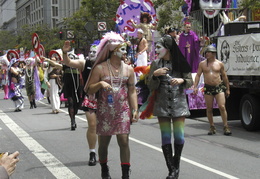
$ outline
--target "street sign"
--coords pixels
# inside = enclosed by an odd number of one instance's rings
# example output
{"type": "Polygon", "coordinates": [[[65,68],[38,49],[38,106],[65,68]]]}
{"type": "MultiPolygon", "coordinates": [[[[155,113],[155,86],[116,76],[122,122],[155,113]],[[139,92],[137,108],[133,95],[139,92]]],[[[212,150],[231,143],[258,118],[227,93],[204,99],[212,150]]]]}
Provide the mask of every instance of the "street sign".
{"type": "Polygon", "coordinates": [[[106,22],[98,22],[98,31],[106,31],[107,29],[106,22]]]}
{"type": "Polygon", "coordinates": [[[38,52],[41,59],[42,60],[45,55],[45,50],[43,45],[41,44],[40,44],[38,52]]]}
{"type": "Polygon", "coordinates": [[[40,41],[39,37],[37,33],[34,33],[32,36],[32,41],[33,49],[36,51],[38,51],[40,45],[40,41]]]}
{"type": "Polygon", "coordinates": [[[70,30],[68,30],[67,33],[67,39],[74,39],[75,35],[74,37],[74,31],[70,30]]]}
{"type": "Polygon", "coordinates": [[[11,60],[12,59],[14,58],[19,59],[19,55],[16,51],[12,50],[9,50],[7,54],[7,58],[10,62],[11,60]]]}

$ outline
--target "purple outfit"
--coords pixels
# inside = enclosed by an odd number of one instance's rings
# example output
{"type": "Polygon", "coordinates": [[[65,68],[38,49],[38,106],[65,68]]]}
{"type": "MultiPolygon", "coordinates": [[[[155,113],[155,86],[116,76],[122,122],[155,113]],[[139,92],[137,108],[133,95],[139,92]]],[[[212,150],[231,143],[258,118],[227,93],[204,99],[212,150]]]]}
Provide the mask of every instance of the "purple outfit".
{"type": "Polygon", "coordinates": [[[195,32],[191,31],[187,34],[183,32],[180,36],[179,41],[179,48],[182,53],[190,65],[192,69],[192,73],[196,73],[199,65],[200,60],[199,56],[200,46],[200,42],[198,37],[195,32]]]}
{"type": "MultiPolygon", "coordinates": [[[[107,135],[128,134],[130,133],[130,109],[128,99],[128,86],[127,88],[128,77],[123,77],[122,83],[121,87],[118,92],[114,93],[107,91],[103,89],[100,90],[99,93],[97,108],[97,134],[100,135],[106,136],[107,135]],[[113,94],[113,105],[112,107],[108,105],[108,94],[113,94]]],[[[111,84],[110,76],[103,76],[102,80],[110,84],[111,84]]],[[[118,85],[120,80],[118,79],[120,78],[111,77],[114,81],[114,83],[118,85]]]]}

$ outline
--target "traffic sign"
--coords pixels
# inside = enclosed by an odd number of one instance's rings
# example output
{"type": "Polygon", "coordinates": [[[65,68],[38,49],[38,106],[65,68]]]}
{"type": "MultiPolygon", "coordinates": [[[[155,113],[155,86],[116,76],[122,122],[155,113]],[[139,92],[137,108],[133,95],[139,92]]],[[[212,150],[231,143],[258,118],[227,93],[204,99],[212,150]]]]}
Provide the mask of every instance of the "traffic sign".
{"type": "Polygon", "coordinates": [[[74,31],[70,30],[68,30],[67,33],[67,39],[74,39],[75,35],[74,37],[74,31]]]}
{"type": "Polygon", "coordinates": [[[37,33],[34,33],[32,36],[32,41],[33,49],[36,51],[38,51],[40,45],[40,41],[39,37],[37,33]]]}
{"type": "Polygon", "coordinates": [[[43,45],[41,44],[40,44],[38,52],[41,59],[45,56],[45,50],[43,45]]]}
{"type": "Polygon", "coordinates": [[[106,22],[98,22],[98,31],[106,31],[107,29],[106,22]]]}
{"type": "Polygon", "coordinates": [[[11,60],[12,59],[14,58],[19,59],[19,55],[16,51],[12,50],[9,50],[7,54],[7,58],[10,62],[11,60]]]}

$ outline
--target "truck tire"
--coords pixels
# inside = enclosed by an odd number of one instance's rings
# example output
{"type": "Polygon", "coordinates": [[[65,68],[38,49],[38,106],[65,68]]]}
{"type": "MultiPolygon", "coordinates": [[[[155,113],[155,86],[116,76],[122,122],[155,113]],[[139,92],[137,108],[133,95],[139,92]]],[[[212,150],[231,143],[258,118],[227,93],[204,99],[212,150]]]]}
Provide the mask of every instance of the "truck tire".
{"type": "Polygon", "coordinates": [[[259,98],[256,96],[248,94],[247,94],[242,97],[240,104],[239,116],[243,127],[248,131],[254,131],[260,128],[260,110],[259,106],[260,106],[259,98]]]}

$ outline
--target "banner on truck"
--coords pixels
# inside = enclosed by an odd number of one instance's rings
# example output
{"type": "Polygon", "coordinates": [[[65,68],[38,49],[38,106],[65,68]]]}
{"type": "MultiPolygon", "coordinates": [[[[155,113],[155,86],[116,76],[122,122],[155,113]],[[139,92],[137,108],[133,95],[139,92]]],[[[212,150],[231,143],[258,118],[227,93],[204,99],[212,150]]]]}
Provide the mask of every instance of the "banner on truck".
{"type": "Polygon", "coordinates": [[[239,75],[250,76],[252,75],[257,76],[255,75],[260,76],[260,33],[255,33],[257,34],[248,34],[232,36],[219,37],[218,40],[217,50],[218,52],[218,60],[222,61],[224,63],[225,69],[228,75],[239,75]]]}

